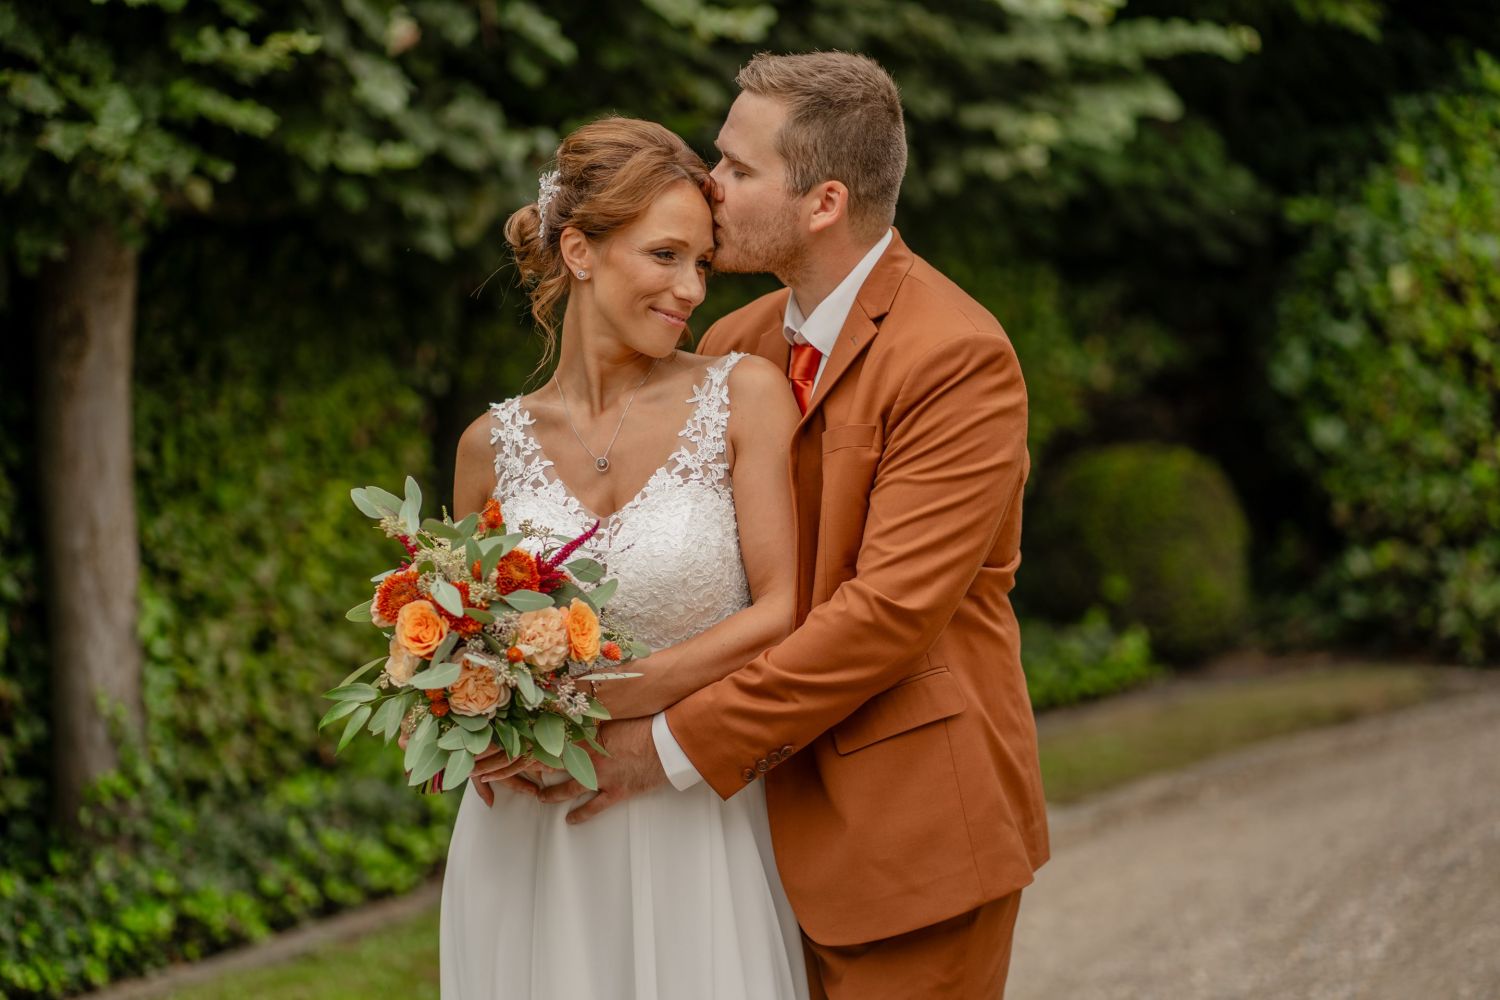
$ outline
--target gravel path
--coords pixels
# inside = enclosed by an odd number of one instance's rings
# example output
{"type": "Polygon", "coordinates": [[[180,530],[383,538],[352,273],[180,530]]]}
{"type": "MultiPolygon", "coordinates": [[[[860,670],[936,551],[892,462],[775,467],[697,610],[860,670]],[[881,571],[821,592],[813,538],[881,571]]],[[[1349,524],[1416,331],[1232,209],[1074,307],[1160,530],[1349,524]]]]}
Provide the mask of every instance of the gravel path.
{"type": "Polygon", "coordinates": [[[1500,690],[1487,689],[1331,729],[1314,731],[1134,785],[1081,805],[1053,810],[1053,857],[1023,898],[1007,998],[1011,1000],[1342,1000],[1492,1000],[1500,997],[1500,690]]]}

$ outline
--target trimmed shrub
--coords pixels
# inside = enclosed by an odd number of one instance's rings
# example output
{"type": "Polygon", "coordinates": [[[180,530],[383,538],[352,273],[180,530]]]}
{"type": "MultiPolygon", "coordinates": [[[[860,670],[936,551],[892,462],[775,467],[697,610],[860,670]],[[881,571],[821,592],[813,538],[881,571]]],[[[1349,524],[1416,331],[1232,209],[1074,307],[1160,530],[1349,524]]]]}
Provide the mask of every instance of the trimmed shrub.
{"type": "Polygon", "coordinates": [[[1422,96],[1400,104],[1387,143],[1389,156],[1346,195],[1299,200],[1293,215],[1312,229],[1281,310],[1270,371],[1271,381],[1286,401],[1293,457],[1320,490],[1341,546],[1320,584],[1321,603],[1334,635],[1384,638],[1448,651],[1474,662],[1500,653],[1500,332],[1500,63],[1480,55],[1466,74],[1460,91],[1422,96]]]}
{"type": "Polygon", "coordinates": [[[1104,697],[1141,685],[1163,675],[1164,669],[1153,659],[1148,633],[1137,624],[1118,631],[1112,627],[1103,609],[1092,609],[1080,623],[1064,627],[1037,620],[1022,621],[1022,659],[1032,706],[1037,711],[1104,697]]]}
{"type": "Polygon", "coordinates": [[[1075,619],[1095,604],[1108,608],[1117,623],[1143,623],[1158,651],[1171,658],[1188,659],[1206,656],[1232,643],[1245,621],[1249,600],[1247,520],[1225,475],[1212,461],[1184,447],[1153,444],[1123,444],[1079,453],[1051,472],[1028,505],[1025,570],[1020,588],[1022,604],[1061,620],[1075,619]]]}

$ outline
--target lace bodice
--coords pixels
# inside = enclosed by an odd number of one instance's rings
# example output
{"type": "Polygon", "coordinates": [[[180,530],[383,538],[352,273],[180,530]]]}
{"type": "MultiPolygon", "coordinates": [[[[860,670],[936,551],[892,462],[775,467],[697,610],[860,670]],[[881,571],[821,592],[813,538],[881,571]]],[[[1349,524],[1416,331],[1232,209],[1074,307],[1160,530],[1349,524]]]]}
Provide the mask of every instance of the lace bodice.
{"type": "MultiPolygon", "coordinates": [[[[608,576],[619,580],[619,589],[609,604],[609,612],[639,640],[657,649],[689,639],[751,603],[741,555],[725,443],[730,407],[728,376],[743,354],[735,352],[712,364],[687,401],[695,406],[679,436],[685,440],[629,502],[601,522],[600,530],[578,551],[604,564],[608,576]]],[[[507,525],[518,526],[527,521],[549,533],[576,537],[596,519],[558,477],[529,428],[535,422],[517,396],[491,406],[496,483],[493,495],[500,500],[507,525]]],[[[534,551],[543,543],[528,541],[522,544],[534,551]]]]}

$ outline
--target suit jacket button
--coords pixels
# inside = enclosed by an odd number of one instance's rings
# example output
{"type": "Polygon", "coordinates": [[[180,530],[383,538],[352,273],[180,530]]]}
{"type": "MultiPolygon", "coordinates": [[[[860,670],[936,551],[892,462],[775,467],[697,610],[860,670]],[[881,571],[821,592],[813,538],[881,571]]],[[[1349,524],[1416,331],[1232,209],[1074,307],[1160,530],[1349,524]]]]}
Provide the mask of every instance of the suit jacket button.
{"type": "Polygon", "coordinates": [[[778,751],[773,751],[768,755],[768,759],[771,765],[774,766],[782,762],[783,758],[782,754],[778,751]]]}
{"type": "Polygon", "coordinates": [[[756,777],[756,772],[750,768],[746,768],[742,773],[743,779],[747,782],[753,782],[756,777]]]}
{"type": "Polygon", "coordinates": [[[768,771],[770,766],[768,762],[765,758],[763,758],[757,761],[756,770],[763,773],[768,771]]]}
{"type": "Polygon", "coordinates": [[[780,753],[784,758],[792,755],[794,751],[794,747],[791,745],[786,745],[781,748],[780,753]]]}

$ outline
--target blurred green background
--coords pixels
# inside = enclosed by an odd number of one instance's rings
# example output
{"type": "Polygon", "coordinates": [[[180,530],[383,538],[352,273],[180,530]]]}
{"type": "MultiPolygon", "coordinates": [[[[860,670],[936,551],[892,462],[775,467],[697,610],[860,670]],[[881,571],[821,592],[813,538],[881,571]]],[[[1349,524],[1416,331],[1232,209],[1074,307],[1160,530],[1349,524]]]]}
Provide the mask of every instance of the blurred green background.
{"type": "MultiPolygon", "coordinates": [[[[392,555],[348,502],[348,487],[417,475],[429,497],[447,499],[457,434],[488,404],[522,390],[539,351],[498,232],[508,212],[528,200],[560,134],[605,112],[659,119],[708,156],[739,65],[756,50],[856,49],[882,61],[903,89],[912,155],[897,224],[907,242],[994,311],[1014,340],[1030,387],[1033,472],[1019,603],[1032,696],[1038,710],[1100,697],[1239,649],[1374,651],[1432,661],[1494,663],[1500,644],[1500,61],[1500,12],[1491,4],[1410,0],[779,0],[558,0],[0,0],[0,829],[0,994],[59,997],[208,953],[423,882],[441,863],[455,801],[412,796],[374,754],[338,760],[315,730],[321,692],[370,655],[342,615],[392,555]],[[89,565],[49,565],[42,540],[66,515],[45,505],[37,481],[60,456],[40,443],[38,373],[68,362],[55,317],[59,295],[83,296],[118,315],[134,303],[129,405],[139,554],[138,627],[145,725],[114,716],[115,765],[94,776],[81,808],[60,810],[51,775],[71,765],[53,735],[54,685],[74,665],[49,656],[48,608],[89,565]],[[130,276],[123,289],[105,283],[100,258],[130,276]]],[[[695,330],[771,286],[766,278],[715,277],[695,330]]]]}

